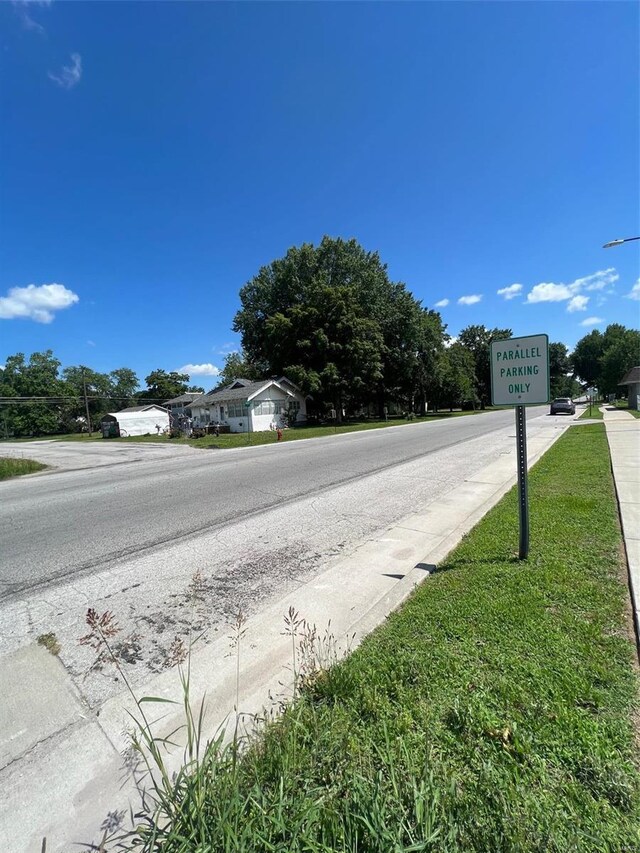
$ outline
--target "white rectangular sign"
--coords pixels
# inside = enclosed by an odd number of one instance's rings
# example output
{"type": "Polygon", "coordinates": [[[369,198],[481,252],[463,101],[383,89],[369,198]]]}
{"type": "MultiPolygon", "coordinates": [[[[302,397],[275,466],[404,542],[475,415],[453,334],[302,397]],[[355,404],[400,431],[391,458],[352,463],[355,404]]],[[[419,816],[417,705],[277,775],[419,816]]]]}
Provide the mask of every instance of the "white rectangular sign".
{"type": "Polygon", "coordinates": [[[548,403],[550,394],[549,379],[548,336],[544,334],[493,341],[490,346],[492,405],[511,406],[548,403]]]}

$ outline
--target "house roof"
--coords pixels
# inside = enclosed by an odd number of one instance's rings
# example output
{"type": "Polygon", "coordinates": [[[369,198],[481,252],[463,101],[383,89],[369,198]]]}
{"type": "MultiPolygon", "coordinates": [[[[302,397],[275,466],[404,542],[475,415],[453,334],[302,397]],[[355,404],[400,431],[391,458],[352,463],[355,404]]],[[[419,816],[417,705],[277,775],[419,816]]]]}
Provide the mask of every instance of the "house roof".
{"type": "Polygon", "coordinates": [[[267,386],[271,383],[271,380],[263,380],[255,382],[250,382],[246,380],[236,380],[232,383],[222,388],[211,391],[198,397],[193,403],[196,404],[208,404],[215,401],[240,400],[246,399],[253,394],[267,386]]]}
{"type": "Polygon", "coordinates": [[[636,366],[631,368],[619,382],[618,385],[626,385],[640,383],[640,366],[636,366]]]}
{"type": "Polygon", "coordinates": [[[164,402],[162,405],[166,406],[174,404],[189,403],[201,396],[202,396],[200,392],[187,392],[164,402]]]}
{"type": "Polygon", "coordinates": [[[220,401],[223,402],[237,400],[242,400],[251,399],[263,390],[267,388],[271,385],[275,385],[290,396],[294,396],[292,392],[287,387],[283,387],[284,384],[288,385],[293,388],[297,387],[284,377],[280,379],[272,379],[253,381],[238,379],[229,385],[209,392],[200,396],[192,402],[192,406],[205,405],[220,401]]]}
{"type": "Polygon", "coordinates": [[[156,404],[150,404],[146,405],[129,407],[123,409],[115,413],[108,413],[118,415],[127,413],[142,413],[151,410],[156,410],[166,411],[163,407],[156,404]]]}

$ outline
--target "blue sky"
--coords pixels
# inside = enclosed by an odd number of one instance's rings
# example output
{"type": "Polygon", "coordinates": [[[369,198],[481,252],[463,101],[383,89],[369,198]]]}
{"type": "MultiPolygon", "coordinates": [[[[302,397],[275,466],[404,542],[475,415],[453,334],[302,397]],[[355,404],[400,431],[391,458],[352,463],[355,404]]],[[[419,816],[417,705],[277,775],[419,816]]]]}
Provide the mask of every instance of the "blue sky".
{"type": "MultiPolygon", "coordinates": [[[[634,3],[153,3],[0,3],[1,142],[0,177],[0,364],[10,354],[52,348],[64,365],[84,363],[100,371],[132,366],[141,379],[152,369],[200,365],[212,375],[239,339],[230,331],[240,288],[258,269],[298,243],[319,241],[324,234],[357,238],[367,249],[379,251],[393,279],[403,281],[426,306],[439,308],[452,336],[471,322],[510,327],[516,335],[544,332],[570,346],[591,329],[614,321],[637,327],[640,314],[639,243],[603,251],[606,240],[639,234],[639,7],[634,3]]],[[[210,387],[215,379],[193,372],[192,379],[210,387]]]]}

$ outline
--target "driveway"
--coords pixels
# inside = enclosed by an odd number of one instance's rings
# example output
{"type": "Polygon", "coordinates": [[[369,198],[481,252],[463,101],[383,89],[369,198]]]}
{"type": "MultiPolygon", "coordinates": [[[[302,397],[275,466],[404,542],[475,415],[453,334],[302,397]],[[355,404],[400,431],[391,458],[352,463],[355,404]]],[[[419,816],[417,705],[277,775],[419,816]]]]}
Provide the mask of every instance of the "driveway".
{"type": "Polygon", "coordinates": [[[77,441],[40,440],[31,442],[0,442],[0,456],[35,459],[57,470],[73,470],[88,469],[112,465],[197,456],[202,452],[189,446],[164,443],[136,443],[101,441],[77,441]]]}

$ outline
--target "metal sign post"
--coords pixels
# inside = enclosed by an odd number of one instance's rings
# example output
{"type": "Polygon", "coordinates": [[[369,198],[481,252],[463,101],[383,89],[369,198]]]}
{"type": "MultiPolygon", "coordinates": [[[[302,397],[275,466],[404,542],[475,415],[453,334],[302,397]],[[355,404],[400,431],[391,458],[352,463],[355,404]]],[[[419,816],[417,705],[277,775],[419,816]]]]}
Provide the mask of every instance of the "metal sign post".
{"type": "Polygon", "coordinates": [[[528,493],[527,449],[526,438],[526,411],[524,406],[515,406],[516,426],[517,464],[519,519],[519,559],[526,559],[529,551],[529,526],[528,493]]]}
{"type": "Polygon", "coordinates": [[[251,402],[247,400],[244,405],[247,410],[247,430],[248,444],[252,443],[251,442],[250,427],[250,414],[251,402]]]}
{"type": "Polygon", "coordinates": [[[549,381],[548,335],[536,335],[527,337],[506,339],[491,342],[491,385],[493,405],[511,406],[515,407],[519,522],[519,559],[526,559],[529,552],[528,474],[526,434],[526,405],[548,403],[550,394],[549,381]]]}

